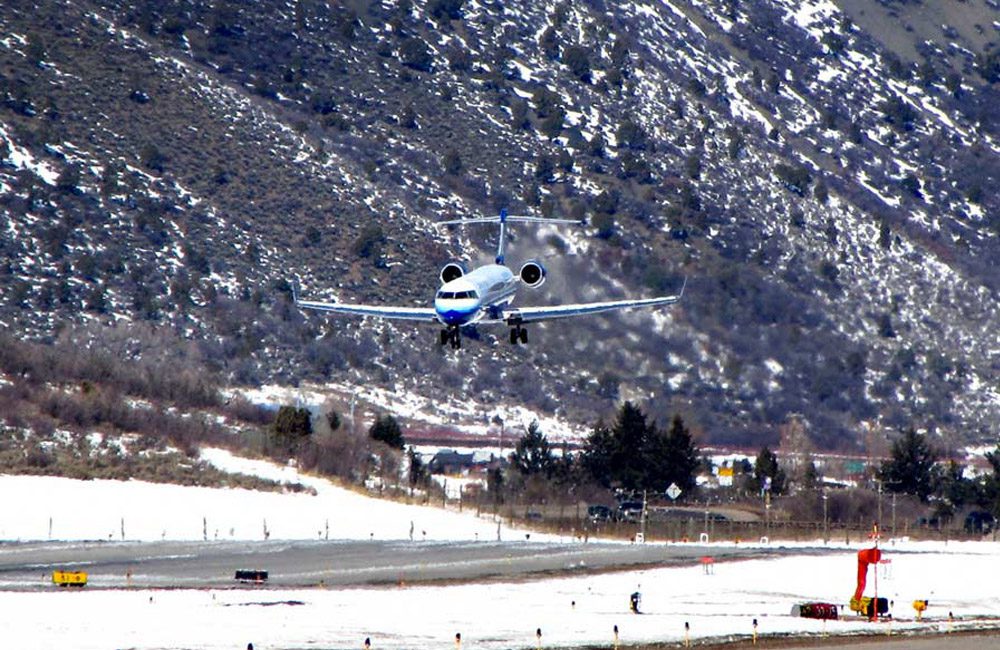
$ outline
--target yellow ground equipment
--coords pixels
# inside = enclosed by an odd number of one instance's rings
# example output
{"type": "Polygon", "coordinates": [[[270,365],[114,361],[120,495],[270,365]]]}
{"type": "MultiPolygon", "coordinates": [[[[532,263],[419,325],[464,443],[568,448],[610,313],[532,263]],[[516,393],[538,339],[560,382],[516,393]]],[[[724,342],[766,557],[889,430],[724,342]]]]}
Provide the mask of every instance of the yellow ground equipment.
{"type": "Polygon", "coordinates": [[[61,587],[65,587],[69,586],[76,587],[82,587],[87,584],[88,574],[82,571],[64,571],[58,570],[52,572],[52,582],[61,587]]]}

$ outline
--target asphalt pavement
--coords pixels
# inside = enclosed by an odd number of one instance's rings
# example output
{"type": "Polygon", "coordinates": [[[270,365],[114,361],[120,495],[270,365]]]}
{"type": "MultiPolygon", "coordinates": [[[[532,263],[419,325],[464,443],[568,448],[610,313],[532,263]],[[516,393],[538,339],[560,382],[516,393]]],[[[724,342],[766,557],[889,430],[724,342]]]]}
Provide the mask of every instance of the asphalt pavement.
{"type": "Polygon", "coordinates": [[[51,588],[51,574],[53,570],[87,571],[90,588],[215,588],[240,586],[234,578],[236,570],[267,570],[269,586],[292,587],[327,585],[366,585],[439,581],[478,581],[494,578],[507,579],[531,576],[699,563],[705,555],[721,561],[777,556],[786,552],[781,549],[699,547],[694,545],[670,546],[648,544],[497,542],[354,541],[276,541],[210,542],[63,542],[0,544],[0,589],[51,588]]]}

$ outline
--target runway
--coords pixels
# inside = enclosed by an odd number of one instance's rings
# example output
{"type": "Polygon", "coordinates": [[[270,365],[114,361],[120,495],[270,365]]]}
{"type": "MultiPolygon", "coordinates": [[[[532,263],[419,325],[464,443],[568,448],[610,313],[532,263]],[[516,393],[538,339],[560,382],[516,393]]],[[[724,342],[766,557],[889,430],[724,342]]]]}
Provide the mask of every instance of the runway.
{"type": "Polygon", "coordinates": [[[823,549],[795,550],[677,545],[586,543],[370,541],[263,541],[253,542],[64,542],[0,544],[0,589],[50,589],[52,570],[87,571],[89,588],[221,588],[241,586],[234,578],[236,570],[261,569],[269,572],[268,586],[283,587],[366,585],[444,581],[463,582],[663,566],[698,563],[706,555],[717,561],[770,557],[786,554],[824,553],[823,549]]]}

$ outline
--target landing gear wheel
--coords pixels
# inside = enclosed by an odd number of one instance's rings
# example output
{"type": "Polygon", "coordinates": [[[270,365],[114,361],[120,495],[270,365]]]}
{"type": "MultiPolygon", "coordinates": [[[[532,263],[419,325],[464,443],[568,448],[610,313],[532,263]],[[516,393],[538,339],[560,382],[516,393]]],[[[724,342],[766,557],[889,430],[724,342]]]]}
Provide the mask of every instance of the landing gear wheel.
{"type": "Polygon", "coordinates": [[[519,328],[519,336],[521,344],[526,344],[528,341],[527,329],[519,328]]]}
{"type": "Polygon", "coordinates": [[[516,345],[518,342],[518,336],[517,329],[511,328],[510,333],[509,340],[512,345],[516,345]]]}
{"type": "Polygon", "coordinates": [[[440,331],[440,345],[443,346],[449,343],[453,350],[461,348],[461,335],[458,327],[450,326],[440,331]]]}

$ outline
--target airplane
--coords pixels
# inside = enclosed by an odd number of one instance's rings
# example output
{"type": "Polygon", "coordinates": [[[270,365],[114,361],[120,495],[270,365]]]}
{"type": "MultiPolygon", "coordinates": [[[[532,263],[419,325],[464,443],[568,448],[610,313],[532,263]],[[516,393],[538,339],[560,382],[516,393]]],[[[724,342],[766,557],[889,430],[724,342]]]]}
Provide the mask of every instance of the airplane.
{"type": "Polygon", "coordinates": [[[584,221],[508,215],[505,209],[498,216],[459,219],[437,222],[436,226],[453,225],[499,224],[499,243],[494,263],[484,265],[469,271],[462,262],[452,261],[444,265],[439,274],[441,285],[435,295],[433,307],[401,307],[325,302],[299,299],[296,286],[293,282],[293,298],[297,307],[333,313],[435,323],[442,326],[439,341],[442,346],[450,343],[453,349],[461,348],[461,329],[480,324],[506,324],[510,329],[509,339],[511,344],[526,344],[528,339],[525,324],[609,311],[674,304],[682,298],[686,281],[677,295],[641,299],[608,301],[565,305],[512,307],[519,285],[538,289],[546,280],[546,270],[540,261],[533,259],[524,262],[516,275],[505,263],[505,253],[507,224],[512,222],[585,225],[584,221]]]}

